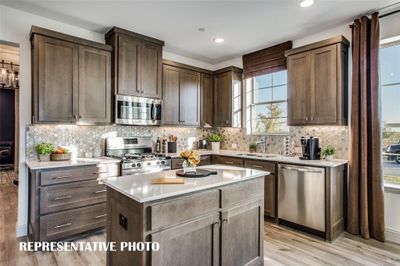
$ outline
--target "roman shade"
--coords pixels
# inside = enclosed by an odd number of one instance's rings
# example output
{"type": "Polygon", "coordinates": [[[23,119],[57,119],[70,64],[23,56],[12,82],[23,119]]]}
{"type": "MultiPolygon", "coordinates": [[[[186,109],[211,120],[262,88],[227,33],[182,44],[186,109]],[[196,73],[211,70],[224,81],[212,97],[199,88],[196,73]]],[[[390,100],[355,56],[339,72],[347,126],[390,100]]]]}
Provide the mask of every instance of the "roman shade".
{"type": "Polygon", "coordinates": [[[285,51],[292,48],[292,41],[288,41],[283,43],[270,47],[254,52],[247,54],[243,56],[243,73],[245,79],[249,78],[282,70],[284,70],[287,68],[286,63],[285,51]]]}

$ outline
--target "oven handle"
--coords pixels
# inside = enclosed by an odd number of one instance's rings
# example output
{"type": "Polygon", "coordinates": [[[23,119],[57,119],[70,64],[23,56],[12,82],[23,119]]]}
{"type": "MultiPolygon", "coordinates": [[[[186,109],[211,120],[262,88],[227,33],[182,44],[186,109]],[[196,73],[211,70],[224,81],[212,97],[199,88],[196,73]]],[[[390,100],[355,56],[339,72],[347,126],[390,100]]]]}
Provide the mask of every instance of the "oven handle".
{"type": "Polygon", "coordinates": [[[154,102],[152,105],[151,114],[151,118],[154,122],[156,120],[155,115],[156,117],[156,105],[154,102]]]}

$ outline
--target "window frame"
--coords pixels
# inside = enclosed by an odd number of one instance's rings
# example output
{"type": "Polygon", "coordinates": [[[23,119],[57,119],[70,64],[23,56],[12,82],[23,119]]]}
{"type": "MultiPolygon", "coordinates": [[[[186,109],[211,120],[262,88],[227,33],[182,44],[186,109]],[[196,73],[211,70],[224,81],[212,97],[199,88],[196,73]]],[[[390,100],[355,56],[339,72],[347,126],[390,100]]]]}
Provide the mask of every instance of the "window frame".
{"type": "MultiPolygon", "coordinates": [[[[243,124],[246,129],[246,135],[263,136],[269,136],[267,135],[276,136],[290,136],[290,130],[288,125],[287,127],[288,131],[274,132],[253,132],[252,121],[251,117],[253,111],[257,105],[265,105],[279,103],[288,103],[288,95],[286,92],[286,100],[280,100],[266,101],[254,103],[255,94],[254,83],[256,78],[262,76],[268,75],[272,75],[275,73],[285,71],[287,74],[287,69],[281,70],[257,76],[252,77],[244,80],[244,86],[243,96],[244,100],[243,117],[244,122],[243,124]],[[249,105],[248,97],[246,96],[250,93],[251,95],[251,102],[249,105]],[[248,90],[248,80],[251,80],[250,90],[248,90]],[[250,117],[249,121],[248,121],[247,117],[250,117]]],[[[286,83],[275,86],[272,79],[272,85],[264,87],[258,89],[272,89],[279,87],[286,86],[286,91],[288,84],[288,77],[286,74],[286,83]]],[[[286,119],[286,126],[287,124],[288,114],[285,115],[287,116],[275,117],[280,119],[282,118],[286,119]]]]}

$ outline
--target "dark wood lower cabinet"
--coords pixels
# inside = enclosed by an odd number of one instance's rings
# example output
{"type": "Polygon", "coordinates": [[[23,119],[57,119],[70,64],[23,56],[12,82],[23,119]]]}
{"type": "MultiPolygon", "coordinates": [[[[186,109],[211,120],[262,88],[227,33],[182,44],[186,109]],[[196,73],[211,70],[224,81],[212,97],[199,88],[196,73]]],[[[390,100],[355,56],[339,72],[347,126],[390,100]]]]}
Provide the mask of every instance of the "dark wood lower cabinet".
{"type": "Polygon", "coordinates": [[[151,253],[151,265],[219,265],[219,248],[220,220],[218,212],[214,213],[215,214],[200,218],[182,225],[151,234],[151,241],[160,243],[160,250],[151,253]]]}
{"type": "Polygon", "coordinates": [[[105,186],[97,181],[98,175],[98,169],[96,165],[91,166],[81,166],[67,167],[44,170],[29,170],[29,204],[28,227],[28,236],[30,241],[46,241],[61,240],[73,237],[93,230],[104,229],[106,218],[106,190],[105,186]]]}
{"type": "Polygon", "coordinates": [[[222,220],[221,233],[221,265],[237,266],[248,265],[263,265],[263,225],[264,221],[263,212],[263,200],[256,200],[256,201],[233,207],[221,213],[222,220]]]}
{"type": "Polygon", "coordinates": [[[264,178],[260,177],[232,184],[150,202],[140,203],[110,188],[107,189],[107,241],[114,241],[118,243],[122,241],[157,241],[160,245],[160,250],[152,252],[125,251],[107,252],[107,265],[239,265],[263,265],[263,208],[264,178]],[[121,218],[126,221],[126,226],[121,224],[121,218]],[[249,194],[251,188],[255,188],[255,193],[249,194]],[[236,195],[245,195],[240,198],[236,195]]]}

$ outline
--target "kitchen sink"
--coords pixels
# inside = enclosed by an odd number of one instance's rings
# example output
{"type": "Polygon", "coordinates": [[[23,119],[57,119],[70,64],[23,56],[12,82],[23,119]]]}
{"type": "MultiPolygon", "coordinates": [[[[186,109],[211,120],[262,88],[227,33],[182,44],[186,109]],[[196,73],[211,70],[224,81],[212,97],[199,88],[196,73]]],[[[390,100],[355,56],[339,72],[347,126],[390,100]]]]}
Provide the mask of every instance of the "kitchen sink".
{"type": "Polygon", "coordinates": [[[241,153],[237,155],[242,156],[247,156],[261,158],[270,158],[277,157],[280,155],[272,154],[264,154],[248,153],[241,153]]]}

